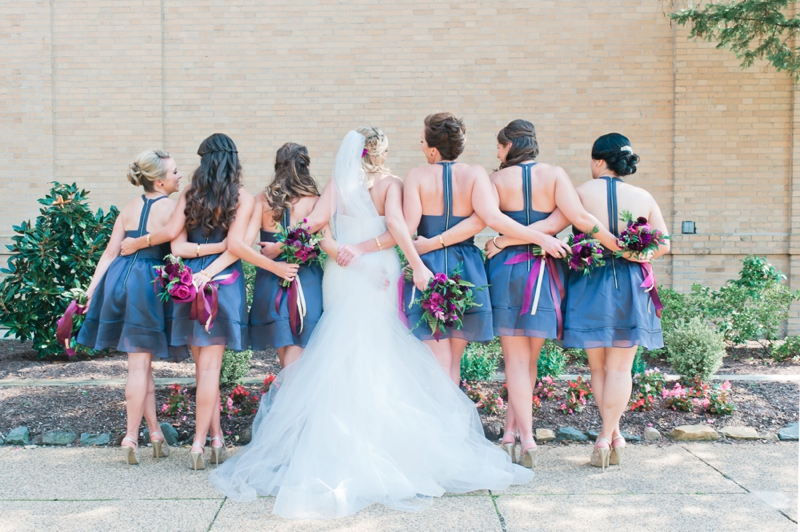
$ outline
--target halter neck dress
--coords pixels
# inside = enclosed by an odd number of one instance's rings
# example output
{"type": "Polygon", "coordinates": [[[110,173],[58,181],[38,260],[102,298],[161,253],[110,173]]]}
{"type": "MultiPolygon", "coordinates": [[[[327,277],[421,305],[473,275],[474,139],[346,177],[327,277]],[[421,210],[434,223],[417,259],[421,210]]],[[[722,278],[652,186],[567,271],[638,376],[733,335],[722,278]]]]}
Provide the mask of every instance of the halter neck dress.
{"type": "MultiPolygon", "coordinates": [[[[639,345],[647,349],[657,349],[663,347],[662,329],[649,293],[641,287],[644,277],[640,264],[616,257],[607,250],[604,254],[605,265],[592,269],[589,275],[570,272],[567,290],[564,340],[564,347],[585,349],[608,347],[627,348],[639,345]]],[[[610,232],[619,236],[619,218],[617,196],[617,182],[622,182],[618,177],[601,176],[607,186],[607,206],[610,232]]]]}

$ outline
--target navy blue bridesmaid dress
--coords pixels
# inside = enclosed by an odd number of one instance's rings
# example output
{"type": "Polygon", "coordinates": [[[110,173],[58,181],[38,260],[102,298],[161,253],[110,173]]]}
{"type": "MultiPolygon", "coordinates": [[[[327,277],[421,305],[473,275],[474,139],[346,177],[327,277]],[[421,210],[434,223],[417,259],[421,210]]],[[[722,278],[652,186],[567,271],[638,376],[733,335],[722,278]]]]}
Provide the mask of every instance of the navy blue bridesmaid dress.
{"type": "MultiPolygon", "coordinates": [[[[641,286],[645,278],[640,264],[615,257],[609,252],[604,252],[605,265],[592,269],[590,276],[570,271],[567,289],[564,347],[585,349],[608,347],[627,348],[639,345],[647,349],[657,349],[663,347],[663,342],[661,325],[649,293],[641,286]]],[[[619,214],[617,208],[616,185],[620,178],[601,176],[607,185],[607,203],[610,232],[619,235],[619,214]]]]}
{"type": "MultiPolygon", "coordinates": [[[[322,315],[322,284],[323,270],[319,264],[315,263],[310,265],[301,265],[298,274],[306,304],[306,314],[303,319],[303,326],[298,335],[294,334],[290,325],[288,293],[281,289],[281,278],[259,267],[256,274],[252,306],[250,310],[249,327],[251,336],[252,348],[258,350],[295,345],[302,347],[306,346],[316,325],[322,315]],[[279,304],[275,305],[280,294],[279,304]]],[[[261,242],[276,242],[277,233],[261,230],[261,242]]],[[[285,228],[290,228],[290,212],[287,208],[284,213],[282,222],[285,228]]]]}
{"type": "MultiPolygon", "coordinates": [[[[548,256],[534,256],[531,245],[518,245],[507,247],[489,260],[486,265],[492,309],[494,334],[498,336],[516,336],[551,339],[561,338],[563,330],[562,305],[564,294],[565,275],[563,262],[548,256]],[[540,282],[539,273],[543,263],[544,268],[540,282]],[[538,283],[539,298],[537,302],[535,294],[538,283]]],[[[548,217],[551,214],[531,209],[531,168],[537,163],[519,164],[522,170],[522,192],[524,199],[524,210],[502,212],[520,224],[527,226],[548,217]]]]}
{"type": "MultiPolygon", "coordinates": [[[[168,243],[139,250],[133,255],[117,257],[111,264],[96,289],[89,309],[77,338],[77,342],[90,348],[98,350],[113,348],[126,353],[148,353],[160,359],[178,361],[187,357],[186,353],[176,352],[169,349],[169,336],[171,329],[171,303],[164,303],[158,299],[153,281],[156,277],[155,267],[163,265],[163,259],[171,251],[168,243]]],[[[147,223],[152,205],[167,196],[149,199],[142,195],[143,205],[137,230],[126,231],[126,237],[137,237],[147,234],[147,223]]]]}
{"type": "MultiPolygon", "coordinates": [[[[422,262],[434,273],[446,273],[450,275],[458,268],[463,279],[474,284],[473,292],[475,296],[475,300],[480,306],[473,307],[466,312],[462,320],[463,326],[460,330],[453,327],[448,328],[441,338],[454,338],[477,342],[488,342],[494,338],[492,323],[492,311],[489,292],[486,288],[488,282],[481,252],[474,244],[472,237],[464,241],[421,255],[422,262]]],[[[452,210],[452,162],[441,162],[444,196],[444,215],[422,215],[418,229],[418,235],[427,238],[435,238],[467,217],[454,216],[452,210]]],[[[404,308],[410,327],[414,327],[422,316],[423,311],[418,303],[412,303],[413,282],[405,281],[404,286],[404,308]]],[[[421,340],[434,340],[430,328],[423,322],[413,329],[413,334],[421,340]]],[[[415,298],[420,295],[417,290],[415,298]]]]}

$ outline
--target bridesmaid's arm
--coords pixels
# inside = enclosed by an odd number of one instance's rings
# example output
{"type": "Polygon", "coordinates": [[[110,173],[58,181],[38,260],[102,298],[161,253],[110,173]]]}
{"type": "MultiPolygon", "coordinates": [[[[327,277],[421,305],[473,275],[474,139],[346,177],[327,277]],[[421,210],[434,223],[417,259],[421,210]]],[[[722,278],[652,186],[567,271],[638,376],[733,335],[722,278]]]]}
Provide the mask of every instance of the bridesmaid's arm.
{"type": "Polygon", "coordinates": [[[330,225],[326,224],[320,231],[323,235],[323,238],[320,242],[321,249],[330,257],[338,261],[339,247],[338,242],[334,239],[330,225]]]}
{"type": "MultiPolygon", "coordinates": [[[[529,225],[528,227],[532,228],[547,234],[555,236],[570,225],[569,221],[557,207],[547,218],[529,225]]],[[[509,246],[529,244],[529,242],[519,239],[503,235],[496,238],[497,244],[502,248],[509,246]]],[[[494,246],[493,240],[487,241],[487,252],[490,246],[494,246]]]]}
{"type": "Polygon", "coordinates": [[[413,282],[418,289],[424,290],[433,274],[423,263],[413,244],[411,236],[417,229],[422,213],[419,191],[415,181],[410,174],[406,177],[405,186],[399,179],[392,183],[387,193],[385,207],[387,225],[413,270],[413,282]]]}
{"type": "Polygon", "coordinates": [[[440,236],[442,237],[441,242],[438,237],[429,239],[424,237],[418,236],[414,241],[414,245],[417,251],[420,255],[457,243],[462,242],[476,235],[486,228],[486,225],[475,212],[471,216],[445,231],[440,236]]]}
{"type": "Polygon", "coordinates": [[[574,227],[587,234],[596,227],[599,231],[594,235],[607,250],[616,251],[620,249],[616,242],[616,237],[605,227],[599,222],[597,218],[587,211],[583,206],[579,196],[569,177],[562,168],[555,167],[556,177],[555,200],[557,206],[574,227]]]}
{"type": "Polygon", "coordinates": [[[120,254],[120,247],[121,243],[125,237],[125,231],[123,226],[122,217],[118,216],[114,224],[108,244],[97,264],[96,268],[89,286],[86,290],[88,300],[85,308],[88,310],[93,295],[95,290],[111,264],[120,254]]]}
{"type": "Polygon", "coordinates": [[[332,214],[332,206],[334,199],[334,186],[332,178],[325,186],[311,213],[306,218],[308,224],[312,233],[317,232],[330,221],[332,214]]]}
{"type": "MultiPolygon", "coordinates": [[[[657,202],[653,198],[653,205],[650,212],[650,216],[648,218],[651,227],[660,231],[666,236],[669,236],[668,228],[657,202]]],[[[670,252],[671,246],[671,240],[667,239],[664,244],[659,246],[658,250],[652,255],[652,260],[670,252]]]]}
{"type": "Polygon", "coordinates": [[[227,238],[218,243],[201,244],[188,242],[188,234],[185,227],[178,236],[171,243],[171,252],[173,256],[180,257],[185,259],[194,258],[223,253],[227,250],[227,238]]]}
{"type": "MultiPolygon", "coordinates": [[[[174,240],[178,237],[180,233],[185,227],[185,222],[186,194],[191,187],[187,187],[182,192],[175,208],[167,223],[160,229],[149,234],[149,245],[153,246],[174,240]]],[[[141,249],[148,248],[147,234],[136,238],[131,237],[125,238],[121,245],[121,255],[125,256],[130,255],[141,249]]]]}

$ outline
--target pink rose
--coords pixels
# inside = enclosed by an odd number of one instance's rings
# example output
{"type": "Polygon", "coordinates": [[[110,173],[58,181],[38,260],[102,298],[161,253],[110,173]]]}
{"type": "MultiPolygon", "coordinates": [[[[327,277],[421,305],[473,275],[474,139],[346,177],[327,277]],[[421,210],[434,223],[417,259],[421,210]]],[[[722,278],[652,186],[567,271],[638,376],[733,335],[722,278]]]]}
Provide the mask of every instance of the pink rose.
{"type": "Polygon", "coordinates": [[[173,299],[177,302],[187,302],[194,298],[196,294],[196,288],[192,285],[177,284],[173,288],[170,293],[173,299]]]}
{"type": "Polygon", "coordinates": [[[182,284],[187,285],[192,285],[193,277],[193,273],[189,268],[185,268],[183,272],[181,273],[180,280],[182,284]]]}

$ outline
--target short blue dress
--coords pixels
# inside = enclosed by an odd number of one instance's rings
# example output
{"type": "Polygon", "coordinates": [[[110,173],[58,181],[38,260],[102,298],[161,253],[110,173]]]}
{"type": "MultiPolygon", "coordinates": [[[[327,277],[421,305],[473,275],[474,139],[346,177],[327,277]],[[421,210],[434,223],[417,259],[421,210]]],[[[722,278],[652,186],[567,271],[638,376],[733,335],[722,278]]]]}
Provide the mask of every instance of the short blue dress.
{"type": "MultiPolygon", "coordinates": [[[[476,342],[487,342],[493,340],[492,311],[485,268],[481,252],[474,244],[474,239],[470,238],[464,241],[421,255],[422,262],[434,273],[446,273],[450,275],[458,268],[463,279],[474,284],[475,302],[481,306],[473,307],[466,312],[462,320],[463,326],[461,330],[451,327],[439,338],[456,338],[476,342]]],[[[444,214],[436,216],[422,215],[418,229],[418,234],[426,238],[434,238],[466,218],[452,215],[452,162],[441,162],[444,196],[444,214]]],[[[422,340],[434,340],[430,328],[424,322],[413,328],[421,319],[423,312],[418,303],[412,303],[413,282],[404,281],[404,307],[406,316],[415,336],[422,340]]],[[[421,295],[416,291],[417,298],[421,295]]]]}
{"type": "MultiPolygon", "coordinates": [[[[282,279],[276,275],[258,267],[255,279],[253,302],[251,306],[249,320],[252,348],[256,350],[264,350],[268,348],[278,348],[291,345],[306,346],[322,313],[322,285],[323,271],[318,262],[310,265],[301,265],[298,274],[306,304],[306,314],[303,318],[302,327],[298,335],[294,335],[290,322],[288,292],[280,286],[282,279]]],[[[277,233],[261,230],[261,242],[276,242],[277,233]]],[[[286,209],[282,221],[284,227],[290,227],[290,211],[286,209]]],[[[280,258],[275,260],[285,260],[280,258]]]]}
{"type": "MultiPolygon", "coordinates": [[[[488,261],[486,267],[492,308],[494,334],[498,336],[517,336],[552,339],[560,339],[563,332],[562,304],[564,299],[565,273],[563,261],[556,260],[549,256],[538,256],[533,254],[533,245],[519,245],[507,247],[488,261]],[[540,296],[536,300],[537,289],[540,296]]],[[[524,199],[524,210],[502,212],[520,224],[527,226],[548,217],[551,213],[536,211],[531,208],[531,168],[537,163],[519,164],[522,170],[522,192],[524,199]]]]}
{"type": "MultiPolygon", "coordinates": [[[[594,268],[588,276],[575,272],[570,272],[567,289],[564,342],[564,347],[586,349],[607,347],[626,348],[641,346],[647,349],[657,349],[663,347],[663,341],[661,325],[649,293],[641,286],[645,278],[640,264],[615,257],[609,251],[603,254],[606,262],[604,266],[594,268]]],[[[620,178],[600,176],[607,184],[607,200],[610,231],[618,236],[619,215],[617,208],[616,185],[620,178]]]]}
{"type": "MultiPolygon", "coordinates": [[[[111,264],[95,290],[91,304],[77,338],[79,344],[98,350],[113,348],[126,353],[148,353],[160,359],[178,361],[188,356],[185,352],[169,350],[169,336],[171,329],[171,303],[165,303],[159,300],[153,282],[156,277],[155,267],[162,266],[164,257],[170,253],[169,243],[138,250],[134,255],[116,257],[111,264]]],[[[137,237],[147,234],[147,223],[152,205],[167,196],[149,199],[142,195],[144,203],[140,216],[138,230],[126,231],[126,237],[137,237]]]]}
{"type": "MultiPolygon", "coordinates": [[[[202,324],[190,318],[192,303],[177,303],[173,305],[173,314],[171,338],[171,346],[189,349],[188,346],[201,347],[215,345],[223,345],[235,351],[249,349],[248,316],[245,282],[241,261],[238,260],[219,273],[215,278],[238,272],[238,277],[232,284],[218,285],[218,312],[213,325],[207,333],[202,324]]],[[[201,227],[195,227],[188,233],[188,242],[203,244],[222,242],[226,235],[220,228],[215,228],[210,235],[205,235],[201,227]]],[[[184,259],[184,264],[196,273],[211,264],[220,254],[196,258],[184,259]]]]}

